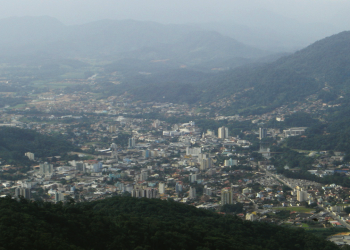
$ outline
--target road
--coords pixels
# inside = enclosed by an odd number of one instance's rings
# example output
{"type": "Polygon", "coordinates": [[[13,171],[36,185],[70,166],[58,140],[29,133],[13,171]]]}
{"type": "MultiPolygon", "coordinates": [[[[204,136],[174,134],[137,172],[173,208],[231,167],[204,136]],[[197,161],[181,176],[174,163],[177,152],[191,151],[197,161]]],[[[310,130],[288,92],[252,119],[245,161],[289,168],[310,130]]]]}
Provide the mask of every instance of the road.
{"type": "Polygon", "coordinates": [[[266,171],[266,175],[269,176],[271,176],[276,179],[283,183],[285,185],[291,188],[292,189],[293,189],[295,188],[284,180],[279,177],[275,174],[270,173],[269,171],[265,170],[266,171]]]}

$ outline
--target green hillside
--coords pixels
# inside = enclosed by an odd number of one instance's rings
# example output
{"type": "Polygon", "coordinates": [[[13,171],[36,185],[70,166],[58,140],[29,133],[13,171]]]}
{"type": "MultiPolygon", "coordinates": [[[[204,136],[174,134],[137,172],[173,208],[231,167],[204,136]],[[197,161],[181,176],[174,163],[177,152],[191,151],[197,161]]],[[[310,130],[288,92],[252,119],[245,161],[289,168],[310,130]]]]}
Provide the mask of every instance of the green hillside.
{"type": "Polygon", "coordinates": [[[289,249],[324,249],[335,250],[339,248],[332,243],[307,233],[302,229],[285,228],[269,224],[248,222],[232,216],[222,216],[209,211],[197,209],[190,206],[170,201],[117,197],[89,203],[69,204],[57,204],[22,201],[18,202],[8,197],[0,199],[0,228],[2,232],[0,235],[1,249],[101,249],[123,249],[127,250],[140,249],[195,249],[199,250],[220,249],[250,249],[254,250],[289,249]]]}
{"type": "Polygon", "coordinates": [[[28,158],[23,155],[27,152],[31,152],[34,153],[36,158],[57,156],[70,151],[77,150],[77,148],[60,136],[53,136],[43,135],[35,131],[16,128],[8,127],[0,127],[0,157],[2,162],[10,164],[28,163],[28,158]]]}

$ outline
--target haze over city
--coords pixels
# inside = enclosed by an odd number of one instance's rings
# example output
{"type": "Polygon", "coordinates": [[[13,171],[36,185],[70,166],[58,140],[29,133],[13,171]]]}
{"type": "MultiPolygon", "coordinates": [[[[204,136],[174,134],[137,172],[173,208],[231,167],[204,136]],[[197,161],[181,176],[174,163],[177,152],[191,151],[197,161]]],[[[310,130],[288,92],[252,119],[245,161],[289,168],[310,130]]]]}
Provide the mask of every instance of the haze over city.
{"type": "Polygon", "coordinates": [[[345,0],[286,0],[282,1],[276,0],[251,0],[247,1],[239,0],[220,0],[216,1],[206,0],[193,0],[189,1],[181,0],[173,1],[151,0],[114,1],[110,0],[103,0],[99,1],[91,0],[34,0],[30,1],[20,0],[14,0],[12,1],[1,1],[0,18],[15,16],[37,16],[46,15],[54,17],[67,24],[77,24],[104,19],[129,19],[153,21],[167,23],[209,22],[222,21],[231,21],[255,23],[261,21],[261,18],[270,15],[271,18],[278,16],[296,20],[301,23],[314,22],[337,26],[343,29],[349,28],[350,20],[348,13],[350,6],[350,2],[345,0]]]}
{"type": "Polygon", "coordinates": [[[281,249],[350,250],[350,33],[349,0],[216,0],[178,0],[174,1],[146,0],[113,1],[107,0],[0,0],[0,230],[0,249],[89,249],[154,250],[281,249]]]}

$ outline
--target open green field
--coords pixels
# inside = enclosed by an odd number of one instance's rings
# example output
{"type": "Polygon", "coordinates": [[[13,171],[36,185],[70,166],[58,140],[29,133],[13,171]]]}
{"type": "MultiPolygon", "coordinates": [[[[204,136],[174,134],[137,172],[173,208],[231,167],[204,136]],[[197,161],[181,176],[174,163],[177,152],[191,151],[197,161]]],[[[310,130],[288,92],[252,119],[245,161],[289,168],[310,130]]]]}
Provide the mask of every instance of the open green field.
{"type": "Polygon", "coordinates": [[[314,211],[316,210],[312,208],[300,207],[280,207],[276,208],[272,208],[273,210],[290,211],[294,211],[304,213],[309,213],[313,211],[314,211]]]}
{"type": "Polygon", "coordinates": [[[15,109],[22,108],[26,106],[26,104],[19,104],[13,107],[15,109]]]}

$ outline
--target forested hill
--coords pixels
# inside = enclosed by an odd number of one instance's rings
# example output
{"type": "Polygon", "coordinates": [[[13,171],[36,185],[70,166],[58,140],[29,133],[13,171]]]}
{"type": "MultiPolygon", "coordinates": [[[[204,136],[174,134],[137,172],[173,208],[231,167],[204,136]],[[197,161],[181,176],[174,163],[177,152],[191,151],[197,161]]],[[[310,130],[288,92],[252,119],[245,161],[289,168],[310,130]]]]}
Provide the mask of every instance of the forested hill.
{"type": "Polygon", "coordinates": [[[161,250],[172,249],[206,250],[215,249],[241,249],[260,250],[283,249],[334,250],[339,249],[335,244],[307,233],[302,229],[285,228],[269,224],[248,222],[232,216],[222,216],[206,210],[200,210],[190,206],[171,201],[117,197],[91,203],[67,204],[56,204],[36,202],[29,202],[23,199],[19,202],[7,197],[0,199],[0,227],[2,231],[0,235],[1,249],[87,249],[118,249],[122,250],[145,249],[161,250]]]}
{"type": "Polygon", "coordinates": [[[237,93],[235,106],[242,107],[247,105],[253,108],[266,107],[274,107],[291,102],[301,100],[310,95],[317,94],[321,97],[328,96],[324,92],[330,93],[334,92],[339,95],[342,92],[349,92],[350,78],[350,32],[343,32],[316,42],[308,47],[293,54],[282,58],[272,63],[258,67],[246,69],[240,69],[234,70],[225,76],[225,79],[219,80],[215,86],[210,92],[216,94],[220,92],[227,96],[237,93]],[[252,88],[251,90],[242,92],[241,91],[248,88],[252,88]]]}
{"type": "Polygon", "coordinates": [[[65,140],[62,136],[53,136],[43,135],[37,132],[30,130],[22,129],[11,127],[0,127],[0,155],[2,163],[13,164],[28,164],[28,158],[24,156],[26,152],[30,152],[34,153],[36,158],[49,157],[60,155],[74,150],[80,150],[69,142],[65,140]]]}
{"type": "MultiPolygon", "coordinates": [[[[191,90],[182,94],[187,95],[193,93],[192,89],[195,88],[196,93],[196,97],[195,101],[210,102],[226,97],[232,100],[232,104],[226,111],[234,110],[236,112],[244,109],[259,110],[263,112],[278,106],[296,101],[303,100],[308,96],[316,93],[320,99],[332,97],[333,99],[338,97],[342,94],[350,92],[350,32],[346,31],[332,36],[316,42],[308,47],[288,56],[283,57],[276,61],[268,64],[237,68],[230,71],[218,74],[206,81],[194,82],[188,87],[191,90]]],[[[152,87],[141,92],[138,88],[134,88],[135,98],[154,98],[160,101],[163,96],[178,94],[179,92],[165,93],[158,98],[151,93],[158,93],[160,89],[153,85],[152,87]],[[145,91],[149,91],[151,95],[144,95],[145,91]],[[142,97],[137,93],[142,93],[142,97]]],[[[172,82],[170,87],[174,89],[174,83],[172,82]]],[[[179,100],[187,99],[182,96],[179,100]]],[[[172,100],[177,99],[174,95],[172,100]]],[[[165,86],[164,82],[161,87],[165,86]]]]}

